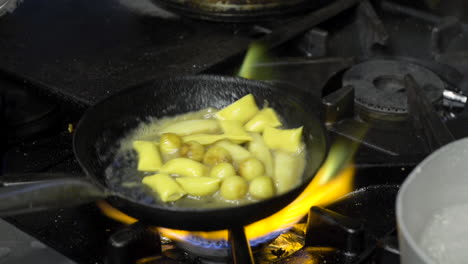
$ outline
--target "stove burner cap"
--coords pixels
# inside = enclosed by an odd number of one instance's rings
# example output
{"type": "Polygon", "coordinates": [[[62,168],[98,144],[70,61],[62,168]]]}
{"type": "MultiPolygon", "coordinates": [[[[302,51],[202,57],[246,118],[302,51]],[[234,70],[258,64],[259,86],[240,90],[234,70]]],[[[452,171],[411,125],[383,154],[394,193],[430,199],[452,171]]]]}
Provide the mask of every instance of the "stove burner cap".
{"type": "Polygon", "coordinates": [[[429,100],[434,103],[442,98],[442,94],[445,87],[444,83],[436,74],[421,66],[403,61],[389,60],[372,60],[354,66],[345,72],[343,78],[343,86],[353,86],[355,90],[355,103],[360,116],[366,118],[373,118],[398,121],[405,119],[408,113],[407,96],[403,80],[404,76],[408,74],[412,75],[416,82],[424,89],[429,100]]]}

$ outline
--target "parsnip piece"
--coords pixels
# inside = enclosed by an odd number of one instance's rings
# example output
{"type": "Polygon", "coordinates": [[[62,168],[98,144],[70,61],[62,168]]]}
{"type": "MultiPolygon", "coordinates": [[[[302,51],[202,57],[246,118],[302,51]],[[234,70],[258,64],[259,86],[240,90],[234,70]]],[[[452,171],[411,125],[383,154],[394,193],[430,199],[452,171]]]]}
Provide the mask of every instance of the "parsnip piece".
{"type": "Polygon", "coordinates": [[[188,142],[183,144],[180,150],[180,152],[181,156],[186,157],[199,162],[203,159],[205,151],[205,147],[199,143],[195,141],[190,141],[188,142]]]}
{"type": "Polygon", "coordinates": [[[203,163],[209,166],[214,166],[220,163],[228,163],[232,161],[232,158],[229,152],[225,149],[221,147],[217,146],[213,146],[207,150],[203,159],[203,163]]]}
{"type": "Polygon", "coordinates": [[[259,112],[250,120],[246,123],[244,127],[246,131],[253,132],[259,132],[259,133],[263,132],[266,127],[278,127],[282,125],[274,109],[270,108],[264,108],[259,112]]]}
{"type": "Polygon", "coordinates": [[[142,171],[151,171],[149,172],[157,171],[161,168],[162,164],[161,157],[158,149],[157,144],[151,141],[133,141],[133,147],[138,154],[138,161],[137,170],[142,171]]]}
{"type": "Polygon", "coordinates": [[[172,124],[165,127],[159,131],[159,134],[170,133],[174,133],[180,136],[185,136],[194,134],[205,133],[216,133],[220,130],[218,122],[215,120],[206,120],[200,119],[202,120],[189,120],[177,122],[172,124]]]}
{"type": "Polygon", "coordinates": [[[219,163],[212,168],[210,172],[210,177],[218,178],[220,179],[224,179],[231,176],[235,176],[236,174],[235,168],[234,168],[232,164],[228,163],[219,163]]]}
{"type": "Polygon", "coordinates": [[[304,152],[298,153],[293,153],[282,151],[276,151],[274,154],[274,176],[273,178],[279,195],[290,190],[300,184],[305,165],[304,156],[304,152]]]}
{"type": "Polygon", "coordinates": [[[163,165],[160,170],[161,172],[169,174],[173,174],[181,176],[190,177],[200,177],[206,175],[208,171],[207,167],[201,163],[187,158],[176,158],[171,160],[170,160],[163,165]]]}
{"type": "Polygon", "coordinates": [[[186,193],[172,177],[167,174],[161,173],[153,175],[144,177],[141,182],[151,188],[153,192],[157,194],[163,202],[168,202],[175,201],[183,197],[186,193]]]}
{"type": "Polygon", "coordinates": [[[250,181],[255,178],[264,175],[265,170],[263,164],[257,159],[253,157],[251,157],[239,163],[239,175],[241,176],[248,181],[250,181]]]}
{"type": "Polygon", "coordinates": [[[180,177],[175,179],[180,185],[189,195],[196,196],[205,196],[213,194],[219,189],[221,181],[220,179],[209,177],[180,177]]]}
{"type": "Polygon", "coordinates": [[[251,153],[247,150],[241,146],[226,140],[216,142],[215,146],[218,146],[223,148],[228,151],[231,156],[233,161],[238,164],[244,160],[250,157],[251,157],[251,153]]]}
{"type": "Polygon", "coordinates": [[[245,131],[241,122],[236,120],[220,120],[220,124],[221,128],[224,132],[225,138],[229,139],[237,144],[240,144],[246,141],[251,141],[252,137],[245,131]]]}
{"type": "Polygon", "coordinates": [[[231,104],[221,110],[217,112],[216,117],[221,120],[238,120],[243,124],[252,118],[259,110],[257,106],[254,98],[252,94],[248,94],[231,104]]]}
{"type": "Polygon", "coordinates": [[[264,129],[263,138],[267,146],[271,149],[283,150],[290,152],[295,152],[299,151],[301,144],[303,126],[295,129],[279,129],[268,127],[264,129]]]}
{"type": "Polygon", "coordinates": [[[265,143],[261,135],[257,133],[250,133],[253,139],[253,141],[249,142],[248,149],[252,154],[252,155],[263,163],[265,170],[265,175],[271,177],[273,176],[273,157],[271,152],[267,145],[265,143]]]}
{"type": "Polygon", "coordinates": [[[183,137],[183,141],[186,142],[194,141],[199,143],[203,145],[209,145],[221,140],[225,139],[225,135],[221,135],[203,134],[192,134],[194,135],[185,136],[183,137]]]}
{"type": "Polygon", "coordinates": [[[261,176],[254,178],[250,183],[249,188],[249,192],[252,197],[256,199],[267,199],[273,197],[275,194],[275,187],[272,178],[271,178],[267,176],[261,176]]]}
{"type": "Polygon", "coordinates": [[[221,185],[220,192],[222,197],[227,200],[238,200],[244,198],[246,194],[248,191],[248,184],[242,177],[238,176],[232,176],[223,180],[222,184],[221,185]]]}

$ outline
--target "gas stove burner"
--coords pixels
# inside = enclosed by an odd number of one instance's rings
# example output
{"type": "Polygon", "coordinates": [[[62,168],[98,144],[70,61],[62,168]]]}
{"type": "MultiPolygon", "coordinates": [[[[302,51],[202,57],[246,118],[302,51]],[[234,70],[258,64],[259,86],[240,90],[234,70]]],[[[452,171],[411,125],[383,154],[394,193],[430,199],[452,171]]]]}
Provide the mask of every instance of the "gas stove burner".
{"type": "Polygon", "coordinates": [[[424,89],[429,100],[434,103],[442,99],[443,92],[445,88],[445,84],[436,74],[421,66],[403,61],[391,60],[370,60],[352,67],[343,74],[343,86],[353,86],[355,93],[355,103],[360,117],[364,119],[373,119],[396,121],[405,120],[408,113],[407,98],[406,91],[403,80],[404,76],[410,74],[420,86],[424,89]]]}
{"type": "MultiPolygon", "coordinates": [[[[198,236],[192,235],[194,236],[188,236],[182,240],[177,240],[176,243],[179,247],[194,256],[203,263],[225,263],[230,259],[231,253],[231,247],[228,241],[224,240],[212,240],[206,239],[198,236]]],[[[286,231],[284,230],[281,231],[273,232],[261,237],[251,240],[250,241],[250,245],[254,251],[261,246],[270,242],[276,238],[282,233],[286,231]]]]}

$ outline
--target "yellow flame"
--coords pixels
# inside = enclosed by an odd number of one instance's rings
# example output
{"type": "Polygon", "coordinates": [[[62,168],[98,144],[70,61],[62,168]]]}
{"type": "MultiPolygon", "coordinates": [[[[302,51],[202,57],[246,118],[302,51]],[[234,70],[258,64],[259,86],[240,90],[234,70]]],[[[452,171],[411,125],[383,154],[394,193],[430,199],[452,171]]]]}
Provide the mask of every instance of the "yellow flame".
{"type": "MultiPolygon", "coordinates": [[[[245,227],[246,236],[250,240],[267,235],[271,232],[288,228],[300,221],[309,211],[312,206],[329,204],[353,190],[353,183],[354,167],[349,164],[357,146],[352,146],[340,143],[333,146],[325,162],[311,182],[306,188],[293,202],[276,213],[266,218],[251,224],[245,227]]],[[[227,230],[208,232],[195,232],[162,228],[158,229],[163,235],[172,239],[177,239],[182,240],[188,235],[193,235],[212,240],[227,240],[228,236],[227,230]]],[[[138,220],[124,214],[103,201],[99,201],[98,205],[106,216],[126,224],[131,224],[138,220]]]]}

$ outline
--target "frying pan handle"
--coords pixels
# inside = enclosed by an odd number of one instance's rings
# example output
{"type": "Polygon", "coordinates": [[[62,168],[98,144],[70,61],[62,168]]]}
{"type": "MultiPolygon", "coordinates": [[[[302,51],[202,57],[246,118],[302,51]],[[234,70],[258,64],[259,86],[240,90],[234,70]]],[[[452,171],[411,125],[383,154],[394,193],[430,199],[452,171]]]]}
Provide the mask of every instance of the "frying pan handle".
{"type": "Polygon", "coordinates": [[[27,174],[16,174],[0,176],[0,217],[10,216],[12,215],[39,211],[57,208],[69,207],[82,204],[107,197],[107,193],[97,186],[85,179],[61,174],[47,174],[29,173],[27,174]]]}

